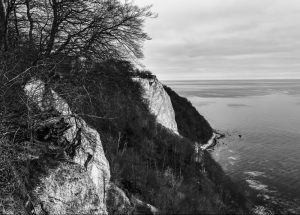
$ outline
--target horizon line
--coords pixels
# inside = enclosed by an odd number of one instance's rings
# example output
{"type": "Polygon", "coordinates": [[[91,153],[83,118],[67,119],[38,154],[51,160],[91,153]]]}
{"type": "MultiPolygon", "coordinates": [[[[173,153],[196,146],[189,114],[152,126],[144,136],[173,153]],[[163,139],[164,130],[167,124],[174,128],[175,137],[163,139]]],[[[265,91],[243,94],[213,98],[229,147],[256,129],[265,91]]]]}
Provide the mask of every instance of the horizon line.
{"type": "Polygon", "coordinates": [[[238,78],[236,79],[158,79],[161,81],[230,81],[247,80],[251,81],[254,80],[252,81],[263,80],[300,80],[300,78],[246,78],[242,79],[238,78]]]}

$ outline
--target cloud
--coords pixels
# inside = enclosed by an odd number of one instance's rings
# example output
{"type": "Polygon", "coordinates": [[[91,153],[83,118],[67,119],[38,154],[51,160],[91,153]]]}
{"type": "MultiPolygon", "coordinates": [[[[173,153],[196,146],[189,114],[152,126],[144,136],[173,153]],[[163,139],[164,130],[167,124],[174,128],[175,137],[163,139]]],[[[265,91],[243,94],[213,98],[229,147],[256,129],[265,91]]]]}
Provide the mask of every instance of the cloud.
{"type": "Polygon", "coordinates": [[[185,79],[260,78],[300,78],[300,39],[300,0],[294,0],[190,0],[186,1],[180,0],[136,0],[135,3],[142,5],[153,4],[153,11],[160,13],[157,19],[147,21],[146,30],[153,39],[145,43],[145,58],[143,64],[161,79],[185,79]]]}

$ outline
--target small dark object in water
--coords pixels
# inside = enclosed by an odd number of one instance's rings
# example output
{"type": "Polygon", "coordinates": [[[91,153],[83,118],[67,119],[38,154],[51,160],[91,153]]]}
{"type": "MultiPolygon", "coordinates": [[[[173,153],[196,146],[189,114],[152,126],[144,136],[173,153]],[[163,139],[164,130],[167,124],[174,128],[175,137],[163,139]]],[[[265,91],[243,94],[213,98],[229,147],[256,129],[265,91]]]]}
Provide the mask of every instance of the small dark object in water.
{"type": "Polygon", "coordinates": [[[240,139],[242,136],[242,135],[238,135],[240,139]]]}

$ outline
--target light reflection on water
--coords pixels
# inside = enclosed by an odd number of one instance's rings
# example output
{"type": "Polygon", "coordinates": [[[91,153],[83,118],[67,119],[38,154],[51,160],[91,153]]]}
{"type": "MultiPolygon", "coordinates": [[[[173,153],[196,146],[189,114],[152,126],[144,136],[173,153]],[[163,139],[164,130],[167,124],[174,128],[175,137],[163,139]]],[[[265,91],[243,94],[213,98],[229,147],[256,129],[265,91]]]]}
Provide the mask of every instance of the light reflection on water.
{"type": "Polygon", "coordinates": [[[300,94],[300,80],[282,80],[268,81],[264,80],[246,81],[198,81],[166,82],[166,84],[183,96],[187,97],[199,111],[209,122],[214,128],[228,133],[227,137],[223,139],[216,149],[212,153],[213,157],[218,161],[226,172],[236,181],[252,189],[257,191],[256,195],[265,199],[267,203],[278,205],[283,208],[293,210],[293,212],[300,213],[300,190],[300,94]],[[243,136],[241,138],[237,137],[239,133],[243,136]]]}

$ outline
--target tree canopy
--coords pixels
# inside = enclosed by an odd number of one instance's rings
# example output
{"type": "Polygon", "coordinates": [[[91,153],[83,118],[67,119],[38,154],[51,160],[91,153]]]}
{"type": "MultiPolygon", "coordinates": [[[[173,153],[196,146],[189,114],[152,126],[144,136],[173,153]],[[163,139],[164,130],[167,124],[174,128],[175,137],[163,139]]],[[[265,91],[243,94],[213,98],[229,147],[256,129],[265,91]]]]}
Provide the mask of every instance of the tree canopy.
{"type": "Polygon", "coordinates": [[[12,49],[23,49],[36,54],[39,58],[48,57],[59,55],[82,57],[96,61],[112,58],[126,60],[124,59],[143,58],[142,45],[145,40],[150,39],[148,35],[144,32],[143,27],[146,18],[156,17],[151,11],[151,6],[141,7],[136,6],[132,1],[106,0],[4,0],[0,0],[0,45],[1,51],[8,51],[12,49]]]}

